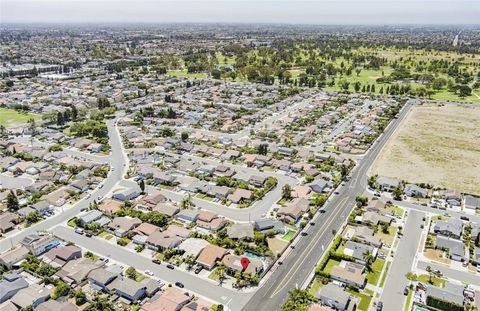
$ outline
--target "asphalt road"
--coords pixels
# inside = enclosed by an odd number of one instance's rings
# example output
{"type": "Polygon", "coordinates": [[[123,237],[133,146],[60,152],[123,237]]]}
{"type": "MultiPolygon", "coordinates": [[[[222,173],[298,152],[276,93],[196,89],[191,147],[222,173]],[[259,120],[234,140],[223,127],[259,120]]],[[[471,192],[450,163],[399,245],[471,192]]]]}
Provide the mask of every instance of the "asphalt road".
{"type": "Polygon", "coordinates": [[[370,167],[389,138],[406,115],[411,107],[413,102],[408,102],[400,112],[398,119],[394,119],[361,160],[352,173],[352,178],[339,190],[340,194],[332,197],[326,205],[327,213],[319,215],[321,221],[316,221],[316,225],[307,228],[308,236],[299,238],[305,241],[300,242],[292,253],[283,260],[283,265],[279,267],[256,293],[243,309],[248,311],[265,310],[278,310],[287,297],[290,290],[296,287],[300,287],[307,279],[327,249],[328,244],[333,240],[332,230],[339,231],[353,208],[356,196],[363,194],[367,186],[366,175],[370,167]]]}
{"type": "Polygon", "coordinates": [[[405,276],[406,273],[411,271],[413,263],[419,247],[421,233],[422,229],[420,227],[426,214],[418,211],[413,210],[409,213],[407,221],[403,230],[404,234],[400,241],[392,264],[388,273],[385,285],[380,299],[384,305],[384,310],[399,311],[403,310],[406,297],[403,293],[405,288],[409,283],[408,279],[405,276]]]}
{"type": "Polygon", "coordinates": [[[422,261],[418,261],[417,268],[422,269],[426,271],[427,266],[430,266],[434,270],[439,270],[443,275],[443,276],[457,280],[461,280],[463,282],[478,286],[480,286],[480,278],[478,273],[473,272],[469,272],[452,269],[444,265],[428,262],[422,261]]]}
{"type": "Polygon", "coordinates": [[[121,180],[126,168],[125,164],[127,160],[122,151],[121,139],[119,133],[114,125],[115,121],[112,119],[107,122],[109,133],[109,141],[111,148],[113,151],[110,157],[110,161],[111,170],[107,177],[103,182],[103,187],[95,189],[91,194],[90,198],[85,198],[79,201],[72,206],[57,214],[31,226],[15,234],[0,241],[0,251],[2,252],[19,243],[25,236],[41,231],[45,231],[50,228],[64,222],[78,214],[83,208],[87,208],[94,200],[100,196],[104,196],[121,180]]]}

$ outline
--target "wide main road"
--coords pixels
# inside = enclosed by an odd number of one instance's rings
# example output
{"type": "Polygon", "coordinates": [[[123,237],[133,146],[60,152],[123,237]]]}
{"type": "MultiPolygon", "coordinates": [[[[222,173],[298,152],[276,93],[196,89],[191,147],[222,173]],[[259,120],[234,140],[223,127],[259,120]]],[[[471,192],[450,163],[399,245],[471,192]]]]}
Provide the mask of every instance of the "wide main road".
{"type": "Polygon", "coordinates": [[[408,101],[400,112],[398,119],[393,120],[361,160],[352,173],[352,178],[339,190],[340,194],[332,197],[325,206],[326,213],[315,215],[317,225],[307,227],[307,236],[301,237],[294,250],[283,260],[283,264],[275,271],[267,281],[255,294],[243,310],[253,311],[260,310],[279,310],[281,305],[286,299],[290,290],[296,287],[300,287],[306,281],[318,262],[327,250],[327,246],[333,239],[332,231],[338,232],[354,207],[356,196],[363,194],[367,187],[366,176],[368,170],[385,144],[409,111],[414,101],[408,101]]]}
{"type": "Polygon", "coordinates": [[[83,198],[72,206],[57,214],[31,226],[15,234],[0,241],[0,252],[6,251],[21,241],[26,236],[40,231],[44,231],[65,221],[77,215],[83,208],[87,208],[98,197],[107,195],[122,178],[125,172],[127,165],[127,159],[124,153],[120,135],[116,126],[116,119],[112,119],[107,122],[109,137],[109,143],[112,151],[109,162],[111,169],[106,179],[102,182],[103,186],[94,190],[89,198],[83,198]]]}

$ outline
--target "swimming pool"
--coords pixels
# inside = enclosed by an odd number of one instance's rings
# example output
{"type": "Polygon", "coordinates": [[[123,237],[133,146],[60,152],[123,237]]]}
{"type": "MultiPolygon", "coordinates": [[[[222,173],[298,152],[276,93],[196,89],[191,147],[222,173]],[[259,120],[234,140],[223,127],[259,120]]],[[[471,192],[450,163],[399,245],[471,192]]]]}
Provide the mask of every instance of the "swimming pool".
{"type": "Polygon", "coordinates": [[[263,257],[257,255],[249,252],[245,252],[245,256],[249,258],[258,259],[260,259],[260,261],[263,257]]]}

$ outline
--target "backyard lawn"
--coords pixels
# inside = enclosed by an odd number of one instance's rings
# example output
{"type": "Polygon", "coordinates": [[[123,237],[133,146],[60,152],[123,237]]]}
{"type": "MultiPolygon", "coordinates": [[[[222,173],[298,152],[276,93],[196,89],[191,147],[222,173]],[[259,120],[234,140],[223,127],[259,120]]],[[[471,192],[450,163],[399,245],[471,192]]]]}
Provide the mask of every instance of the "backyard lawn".
{"type": "Polygon", "coordinates": [[[341,263],[340,262],[332,259],[329,259],[324,269],[325,272],[330,273],[331,269],[335,266],[337,266],[341,263]]]}
{"type": "Polygon", "coordinates": [[[360,310],[364,311],[369,310],[369,307],[372,297],[365,294],[359,293],[351,290],[347,290],[348,292],[354,296],[359,297],[361,301],[360,302],[358,306],[358,310],[360,310]]]}
{"type": "Polygon", "coordinates": [[[369,272],[367,275],[368,283],[374,285],[375,285],[378,283],[383,267],[385,263],[385,260],[381,259],[376,259],[374,263],[373,261],[372,268],[372,272],[369,272]]]}
{"type": "Polygon", "coordinates": [[[316,294],[320,289],[323,285],[323,284],[320,279],[316,278],[315,278],[311,285],[309,289],[309,291],[312,295],[316,295],[316,294]]]}
{"type": "Polygon", "coordinates": [[[296,232],[292,230],[288,230],[282,237],[283,240],[289,241],[294,237],[295,233],[296,232]]]}

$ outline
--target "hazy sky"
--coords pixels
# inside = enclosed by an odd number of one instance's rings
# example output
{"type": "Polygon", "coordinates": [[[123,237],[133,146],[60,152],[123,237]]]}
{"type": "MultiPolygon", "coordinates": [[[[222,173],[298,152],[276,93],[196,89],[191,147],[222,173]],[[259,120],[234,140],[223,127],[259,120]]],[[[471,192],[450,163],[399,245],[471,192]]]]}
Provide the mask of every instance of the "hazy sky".
{"type": "Polygon", "coordinates": [[[327,24],[466,24],[480,24],[480,0],[297,0],[157,0],[0,0],[0,23],[17,22],[159,22],[235,22],[248,23],[252,22],[273,23],[327,24]]]}

